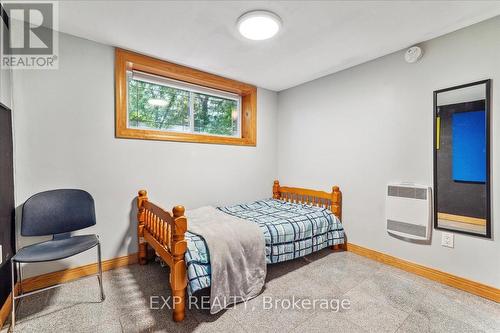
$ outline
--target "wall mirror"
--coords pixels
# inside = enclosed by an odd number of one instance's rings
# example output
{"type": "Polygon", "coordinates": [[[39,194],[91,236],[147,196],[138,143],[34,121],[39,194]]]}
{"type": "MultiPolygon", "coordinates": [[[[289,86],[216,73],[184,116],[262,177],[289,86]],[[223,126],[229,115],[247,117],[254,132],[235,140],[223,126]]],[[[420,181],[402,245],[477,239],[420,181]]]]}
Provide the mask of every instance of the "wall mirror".
{"type": "Polygon", "coordinates": [[[440,90],[434,92],[434,228],[491,238],[490,201],[490,80],[486,80],[440,90]]]}

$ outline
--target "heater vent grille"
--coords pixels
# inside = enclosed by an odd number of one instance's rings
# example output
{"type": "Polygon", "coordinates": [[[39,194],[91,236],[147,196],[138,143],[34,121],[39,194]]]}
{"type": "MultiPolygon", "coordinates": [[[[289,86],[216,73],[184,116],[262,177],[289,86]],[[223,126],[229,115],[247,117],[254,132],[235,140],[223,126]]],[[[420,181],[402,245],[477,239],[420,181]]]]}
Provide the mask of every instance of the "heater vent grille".
{"type": "Polygon", "coordinates": [[[400,232],[412,235],[421,237],[425,237],[426,235],[426,227],[424,226],[417,225],[398,221],[390,220],[391,219],[387,220],[387,228],[388,230],[400,232]]]}
{"type": "Polygon", "coordinates": [[[388,188],[388,196],[409,198],[414,199],[428,200],[427,199],[427,189],[425,188],[419,188],[400,186],[393,186],[389,185],[388,188]]]}
{"type": "Polygon", "coordinates": [[[430,239],[430,235],[432,215],[431,194],[430,187],[405,183],[401,184],[388,185],[387,189],[386,206],[386,223],[387,233],[409,239],[422,240],[426,240],[430,239]]]}

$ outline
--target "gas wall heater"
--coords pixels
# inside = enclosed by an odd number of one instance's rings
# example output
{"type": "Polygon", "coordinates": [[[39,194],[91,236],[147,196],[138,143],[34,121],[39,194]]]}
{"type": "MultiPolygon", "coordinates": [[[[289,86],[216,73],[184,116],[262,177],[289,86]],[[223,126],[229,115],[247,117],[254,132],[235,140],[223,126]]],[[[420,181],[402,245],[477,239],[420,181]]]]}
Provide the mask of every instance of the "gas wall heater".
{"type": "Polygon", "coordinates": [[[429,240],[430,236],[432,217],[432,207],[431,188],[427,186],[405,183],[400,184],[390,184],[387,189],[386,206],[386,223],[388,233],[394,235],[410,239],[419,240],[429,240]]]}

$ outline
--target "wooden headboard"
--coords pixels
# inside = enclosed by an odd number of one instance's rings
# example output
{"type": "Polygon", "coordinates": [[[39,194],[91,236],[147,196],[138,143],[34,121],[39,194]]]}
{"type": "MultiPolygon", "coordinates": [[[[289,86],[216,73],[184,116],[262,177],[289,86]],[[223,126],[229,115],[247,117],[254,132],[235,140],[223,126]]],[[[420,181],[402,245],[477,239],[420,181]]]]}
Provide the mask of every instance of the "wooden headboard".
{"type": "Polygon", "coordinates": [[[303,188],[287,187],[280,186],[279,181],[275,179],[273,187],[273,198],[295,203],[301,203],[326,208],[328,209],[341,220],[342,214],[342,194],[338,186],[332,186],[332,193],[307,189],[303,188]]]}

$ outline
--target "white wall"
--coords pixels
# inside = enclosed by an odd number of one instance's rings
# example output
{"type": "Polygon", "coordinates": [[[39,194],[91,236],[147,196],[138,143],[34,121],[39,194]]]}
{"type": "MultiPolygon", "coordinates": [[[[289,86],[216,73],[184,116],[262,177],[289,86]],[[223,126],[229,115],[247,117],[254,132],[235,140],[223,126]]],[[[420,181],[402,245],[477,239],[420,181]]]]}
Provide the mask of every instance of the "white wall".
{"type": "MultiPolygon", "coordinates": [[[[114,138],[114,48],[67,35],[60,34],[60,70],[27,70],[14,72],[14,98],[15,104],[16,204],[20,205],[32,194],[53,188],[82,188],[93,194],[96,204],[97,226],[87,231],[99,234],[103,245],[103,258],[107,259],[136,252],[136,221],[133,201],[138,189],[147,188],[151,199],[169,209],[176,204],[184,204],[188,209],[206,205],[223,205],[272,196],[272,181],[276,178],[277,94],[263,89],[258,89],[258,130],[257,147],[248,147],[120,139],[114,138]]],[[[95,260],[94,253],[88,253],[62,263],[27,268],[28,275],[85,264],[95,260]]],[[[17,245],[22,246],[35,240],[22,238],[17,245]]]]}
{"type": "Polygon", "coordinates": [[[500,157],[497,144],[500,139],[500,85],[495,84],[500,78],[500,17],[484,22],[422,44],[425,54],[422,60],[414,65],[405,63],[402,51],[350,69],[280,92],[278,96],[279,113],[278,176],[282,183],[328,189],[334,184],[340,185],[344,195],[343,217],[349,242],[500,288],[500,223],[497,217],[500,210],[500,181],[499,177],[500,157]],[[409,243],[390,237],[385,230],[384,210],[386,186],[388,182],[409,181],[432,185],[432,140],[433,90],[488,78],[492,78],[492,196],[493,240],[455,234],[455,249],[445,248],[440,245],[441,232],[434,230],[432,245],[421,245],[409,243]]]}

